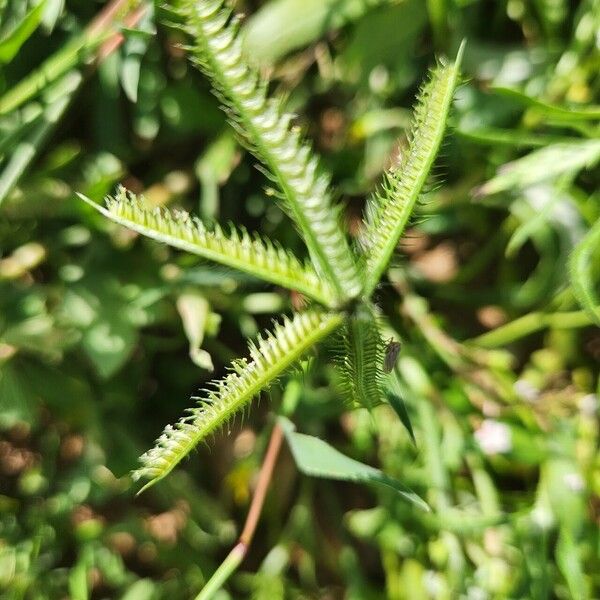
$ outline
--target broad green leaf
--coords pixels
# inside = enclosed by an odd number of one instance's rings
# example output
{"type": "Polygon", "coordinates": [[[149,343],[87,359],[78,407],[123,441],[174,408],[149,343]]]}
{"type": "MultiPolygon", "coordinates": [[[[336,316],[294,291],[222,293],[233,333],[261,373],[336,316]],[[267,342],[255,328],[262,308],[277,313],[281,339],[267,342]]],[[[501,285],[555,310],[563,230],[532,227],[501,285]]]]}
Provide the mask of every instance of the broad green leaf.
{"type": "Polygon", "coordinates": [[[45,357],[59,359],[61,356],[62,347],[65,341],[64,333],[56,328],[54,320],[46,311],[41,311],[40,313],[26,317],[15,322],[11,322],[1,335],[2,341],[18,348],[34,354],[38,354],[45,357]]]}
{"type": "Polygon", "coordinates": [[[280,417],[280,424],[284,431],[286,438],[295,461],[300,471],[307,475],[327,479],[350,481],[361,483],[373,483],[390,487],[407,500],[426,511],[430,510],[427,504],[410,489],[396,479],[388,476],[378,469],[359,462],[346,456],[319,438],[295,432],[295,427],[287,418],[280,417]]]}
{"type": "Polygon", "coordinates": [[[572,288],[579,303],[593,321],[600,326],[600,301],[596,295],[593,268],[600,257],[600,217],[586,235],[573,250],[569,262],[569,271],[572,288]]]}
{"type": "Polygon", "coordinates": [[[124,300],[117,295],[114,281],[105,286],[101,284],[79,284],[70,289],[65,296],[63,311],[65,320],[80,329],[82,334],[81,345],[100,377],[107,379],[114,375],[127,361],[137,341],[137,331],[131,319],[124,300]]]}
{"type": "Polygon", "coordinates": [[[101,378],[107,379],[114,375],[126,362],[134,348],[137,338],[137,333],[130,323],[118,314],[105,313],[85,331],[82,340],[82,346],[101,378]]]}
{"type": "Polygon", "coordinates": [[[210,314],[210,306],[205,296],[197,292],[189,292],[180,295],[177,300],[177,308],[181,318],[186,336],[189,342],[189,353],[190,357],[195,364],[201,368],[212,371],[214,368],[210,354],[201,348],[210,314]]]}
{"type": "Polygon", "coordinates": [[[42,0],[39,4],[32,9],[13,30],[0,41],[0,64],[9,64],[17,54],[22,46],[29,38],[37,28],[41,22],[43,17],[46,0],[42,0]]]}
{"type": "MultiPolygon", "coordinates": [[[[404,0],[400,2],[389,3],[368,13],[350,29],[348,42],[341,51],[336,61],[343,79],[352,82],[361,81],[366,84],[376,68],[380,72],[389,74],[389,79],[399,78],[403,80],[412,76],[406,57],[414,52],[419,33],[427,26],[427,12],[423,0],[404,0]]],[[[384,81],[388,78],[384,76],[384,81]]]]}
{"type": "Polygon", "coordinates": [[[247,53],[254,60],[267,63],[273,63],[291,51],[307,45],[317,40],[329,31],[336,29],[351,21],[357,20],[368,10],[376,5],[388,3],[392,0],[276,0],[267,3],[249,19],[244,28],[244,42],[247,53]]]}

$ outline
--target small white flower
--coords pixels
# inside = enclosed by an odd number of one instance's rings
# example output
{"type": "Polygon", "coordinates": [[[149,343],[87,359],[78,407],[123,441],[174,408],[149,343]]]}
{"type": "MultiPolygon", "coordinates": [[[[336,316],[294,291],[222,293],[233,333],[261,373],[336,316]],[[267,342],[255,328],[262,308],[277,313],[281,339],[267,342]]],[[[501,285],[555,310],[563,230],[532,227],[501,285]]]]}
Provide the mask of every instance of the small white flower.
{"type": "Polygon", "coordinates": [[[539,390],[529,382],[523,379],[518,379],[514,384],[513,388],[516,394],[522,399],[528,402],[534,402],[538,399],[539,395],[539,390]]]}
{"type": "Polygon", "coordinates": [[[540,529],[545,530],[549,529],[553,526],[554,522],[554,518],[552,512],[545,507],[538,505],[531,512],[531,518],[534,524],[538,526],[540,529]]]}
{"type": "Polygon", "coordinates": [[[487,455],[491,455],[509,452],[512,448],[511,430],[507,425],[498,421],[491,419],[485,419],[479,428],[474,434],[478,444],[482,450],[487,455]]]}
{"type": "Polygon", "coordinates": [[[472,586],[467,589],[467,600],[488,600],[489,596],[487,592],[481,587],[472,586]]]}
{"type": "Polygon", "coordinates": [[[566,473],[563,479],[566,486],[573,492],[580,492],[584,489],[585,485],[584,481],[580,474],[576,472],[566,473]]]}
{"type": "Polygon", "coordinates": [[[429,595],[433,597],[438,597],[445,591],[445,587],[443,579],[440,575],[433,571],[426,571],[423,577],[423,581],[424,585],[429,595]]]}
{"type": "Polygon", "coordinates": [[[594,394],[588,394],[579,399],[579,408],[583,415],[590,417],[594,417],[598,410],[599,402],[598,396],[594,394]]]}

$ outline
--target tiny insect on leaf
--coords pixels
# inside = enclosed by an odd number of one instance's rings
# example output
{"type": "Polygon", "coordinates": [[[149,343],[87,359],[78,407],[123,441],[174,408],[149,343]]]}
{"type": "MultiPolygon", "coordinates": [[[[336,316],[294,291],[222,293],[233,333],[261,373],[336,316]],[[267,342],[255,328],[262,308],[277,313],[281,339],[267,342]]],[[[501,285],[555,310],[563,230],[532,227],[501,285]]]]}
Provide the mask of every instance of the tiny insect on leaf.
{"type": "Polygon", "coordinates": [[[393,370],[397,360],[399,353],[401,349],[401,342],[391,339],[387,343],[385,351],[384,362],[383,368],[385,373],[389,373],[393,370]]]}

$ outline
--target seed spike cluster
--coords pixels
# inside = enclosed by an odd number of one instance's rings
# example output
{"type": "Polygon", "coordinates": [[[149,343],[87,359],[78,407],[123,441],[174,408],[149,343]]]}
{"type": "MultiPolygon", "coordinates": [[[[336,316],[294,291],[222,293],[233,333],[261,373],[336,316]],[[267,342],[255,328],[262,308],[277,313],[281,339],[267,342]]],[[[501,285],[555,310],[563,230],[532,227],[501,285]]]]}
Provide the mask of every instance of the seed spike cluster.
{"type": "Polygon", "coordinates": [[[281,99],[267,97],[267,82],[244,60],[238,20],[222,0],[205,0],[201,2],[183,0],[178,8],[186,23],[184,28],[194,40],[191,50],[194,63],[211,78],[217,94],[227,108],[232,122],[245,145],[263,162],[271,180],[279,187],[285,200],[284,207],[294,220],[322,277],[328,280],[334,289],[338,303],[342,304],[360,293],[361,285],[354,255],[340,226],[340,210],[332,206],[329,188],[330,178],[319,169],[319,162],[311,147],[301,140],[299,129],[291,125],[292,115],[283,111],[281,99]]]}
{"type": "Polygon", "coordinates": [[[135,480],[150,479],[141,491],[164,477],[200,442],[245,408],[252,398],[274,383],[280,375],[316,343],[341,324],[342,317],[336,314],[314,311],[307,311],[290,318],[285,317],[281,323],[275,323],[274,328],[249,345],[250,358],[234,361],[230,373],[222,379],[210,383],[200,396],[192,397],[198,403],[174,425],[168,425],[153,447],[140,458],[142,466],[132,474],[135,480]]]}
{"type": "Polygon", "coordinates": [[[120,186],[115,196],[107,198],[105,208],[83,197],[88,203],[112,220],[153,239],[239,270],[249,273],[267,281],[286,288],[296,290],[324,304],[329,302],[332,295],[326,283],[320,279],[310,264],[303,264],[290,252],[268,239],[231,225],[227,234],[219,224],[210,229],[196,217],[192,217],[185,211],[172,211],[162,208],[149,209],[145,206],[143,197],[139,198],[120,186]]]}
{"type": "Polygon", "coordinates": [[[305,264],[275,243],[232,226],[226,230],[217,224],[210,228],[187,213],[147,208],[139,199],[122,188],[102,207],[82,196],[84,200],[112,220],[156,240],[297,291],[331,309],[332,313],[311,309],[275,324],[273,329],[250,345],[248,358],[234,361],[225,377],[214,382],[196,398],[196,403],[178,423],[167,426],[153,448],[141,457],[141,466],[134,474],[134,479],[149,478],[146,488],[167,475],[200,442],[238,414],[243,417],[251,399],[274,383],[285,370],[293,367],[304,354],[335,330],[341,330],[342,343],[340,365],[346,394],[352,405],[370,408],[382,401],[385,373],[393,371],[394,357],[385,351],[377,310],[370,300],[374,290],[390,260],[423,190],[442,140],[454,90],[458,82],[462,45],[454,63],[439,63],[420,94],[407,150],[399,164],[388,172],[380,189],[369,201],[359,249],[361,270],[340,226],[340,208],[332,205],[329,189],[330,177],[320,171],[318,160],[292,123],[292,116],[283,110],[281,100],[267,97],[267,82],[243,60],[238,20],[222,0],[173,0],[193,41],[189,49],[193,60],[211,79],[216,95],[221,99],[240,138],[263,163],[263,172],[276,186],[272,194],[294,220],[308,248],[312,264],[305,264]]]}

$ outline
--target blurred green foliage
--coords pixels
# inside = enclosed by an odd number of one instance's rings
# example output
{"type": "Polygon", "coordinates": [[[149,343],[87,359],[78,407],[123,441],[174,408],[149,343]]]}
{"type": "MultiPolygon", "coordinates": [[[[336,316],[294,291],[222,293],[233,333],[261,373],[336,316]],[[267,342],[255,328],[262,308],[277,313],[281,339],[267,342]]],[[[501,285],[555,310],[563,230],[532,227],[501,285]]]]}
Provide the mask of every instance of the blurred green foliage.
{"type": "MultiPolygon", "coordinates": [[[[402,340],[396,391],[412,423],[416,444],[387,406],[347,413],[339,401],[339,380],[318,354],[308,368],[269,393],[273,404],[293,413],[298,430],[325,438],[346,454],[408,484],[434,509],[426,514],[403,502],[389,489],[299,477],[289,453],[282,455],[253,550],[220,598],[523,598],[596,598],[600,593],[600,464],[598,456],[600,333],[594,323],[600,263],[598,239],[599,77],[599,1],[534,0],[322,1],[241,1],[248,54],[269,70],[323,157],[343,195],[351,230],[365,198],[401,144],[414,92],[437,55],[454,55],[462,37],[468,40],[463,67],[467,80],[458,93],[439,186],[434,188],[377,299],[389,323],[389,335],[402,340]]],[[[205,80],[191,68],[162,8],[147,5],[143,19],[124,31],[125,43],[99,61],[92,60],[113,30],[91,33],[87,25],[103,7],[103,2],[0,0],[0,591],[6,598],[189,598],[200,589],[227,552],[244,517],[271,420],[265,403],[229,428],[164,482],[138,498],[127,474],[166,422],[173,422],[188,404],[190,395],[244,349],[244,340],[298,300],[247,277],[207,265],[108,223],[74,197],[77,190],[98,201],[121,181],[157,206],[182,206],[203,216],[257,228],[302,253],[296,233],[263,190],[266,181],[234,139],[205,80]]]]}

